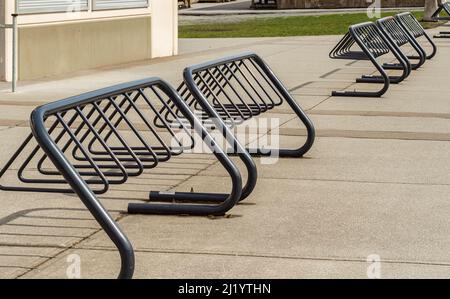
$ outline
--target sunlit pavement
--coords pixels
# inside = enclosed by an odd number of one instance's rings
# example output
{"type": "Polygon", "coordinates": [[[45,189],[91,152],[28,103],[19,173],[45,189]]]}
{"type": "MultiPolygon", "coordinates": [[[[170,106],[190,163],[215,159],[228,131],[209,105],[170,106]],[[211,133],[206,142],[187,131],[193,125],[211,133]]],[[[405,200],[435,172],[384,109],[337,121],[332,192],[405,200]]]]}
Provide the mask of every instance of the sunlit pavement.
{"type": "MultiPolygon", "coordinates": [[[[37,105],[106,86],[151,76],[159,76],[175,84],[180,82],[183,68],[195,63],[249,50],[263,57],[315,122],[318,137],[313,148],[303,159],[281,159],[273,165],[258,165],[259,179],[256,189],[247,201],[231,210],[229,217],[139,216],[124,214],[128,203],[145,199],[149,190],[170,190],[173,186],[182,191],[227,191],[228,182],[224,172],[209,155],[201,155],[195,163],[184,161],[182,156],[176,159],[176,172],[169,165],[157,170],[168,173],[160,175],[149,174],[137,183],[120,185],[101,198],[102,203],[110,210],[133,244],[136,251],[136,278],[365,278],[374,258],[381,260],[381,277],[450,277],[450,217],[450,113],[448,76],[450,41],[437,39],[438,54],[403,83],[393,85],[383,98],[345,98],[330,97],[331,89],[356,88],[352,84],[356,77],[370,70],[368,63],[330,60],[327,54],[340,37],[334,36],[281,38],[181,40],[182,54],[176,57],[139,62],[118,68],[92,70],[64,77],[32,82],[20,82],[18,94],[11,94],[5,84],[1,84],[0,109],[1,161],[3,165],[29,132],[28,121],[30,113],[37,105]]],[[[117,275],[120,263],[119,256],[113,245],[75,196],[57,194],[10,192],[0,191],[0,278],[66,278],[74,256],[80,257],[82,278],[112,278],[117,275]]],[[[281,118],[280,139],[284,146],[295,146],[301,142],[304,132],[296,126],[295,118],[286,108],[263,116],[281,118]]]]}

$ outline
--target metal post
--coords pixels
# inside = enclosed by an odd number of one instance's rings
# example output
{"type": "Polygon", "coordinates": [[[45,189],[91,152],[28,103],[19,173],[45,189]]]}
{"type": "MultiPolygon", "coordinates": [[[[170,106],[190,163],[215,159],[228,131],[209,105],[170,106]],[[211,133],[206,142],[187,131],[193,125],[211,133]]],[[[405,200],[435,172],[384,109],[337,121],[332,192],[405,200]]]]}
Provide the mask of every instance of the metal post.
{"type": "Polygon", "coordinates": [[[18,59],[17,51],[18,47],[18,31],[17,20],[18,14],[12,14],[13,21],[12,28],[13,32],[12,35],[12,44],[13,42],[12,49],[12,92],[16,92],[17,82],[17,77],[18,69],[17,71],[18,59]]]}

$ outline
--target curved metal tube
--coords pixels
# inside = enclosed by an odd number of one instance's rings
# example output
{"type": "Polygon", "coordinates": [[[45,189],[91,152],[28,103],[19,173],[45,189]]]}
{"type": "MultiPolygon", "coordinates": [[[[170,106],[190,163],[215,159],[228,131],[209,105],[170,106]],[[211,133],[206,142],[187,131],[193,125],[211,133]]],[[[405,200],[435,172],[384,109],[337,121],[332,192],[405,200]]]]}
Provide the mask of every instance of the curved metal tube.
{"type": "MultiPolygon", "coordinates": [[[[430,36],[426,32],[416,18],[409,12],[405,12],[396,15],[395,17],[403,28],[409,35],[420,49],[425,53],[427,59],[432,59],[436,55],[437,51],[437,47],[430,36]],[[417,39],[422,36],[425,38],[431,46],[432,50],[430,54],[427,53],[419,43],[417,39]]],[[[411,56],[408,58],[418,58],[415,56],[411,56]]]]}
{"type": "Polygon", "coordinates": [[[193,74],[192,69],[188,67],[183,72],[185,82],[191,93],[194,96],[201,107],[212,119],[216,127],[221,132],[228,142],[233,148],[233,152],[238,155],[246,167],[247,173],[247,181],[245,185],[242,189],[242,193],[239,201],[241,201],[248,197],[255,188],[257,179],[257,169],[255,164],[249,153],[240,143],[228,127],[223,123],[221,116],[217,112],[210,104],[193,80],[191,80],[193,74]]]}
{"type": "MultiPolygon", "coordinates": [[[[197,134],[201,136],[203,141],[209,146],[211,150],[230,176],[232,184],[232,189],[229,194],[187,193],[179,192],[169,195],[169,199],[182,201],[201,202],[209,202],[213,201],[217,204],[176,204],[134,203],[129,204],[128,208],[128,212],[134,214],[178,214],[201,215],[223,215],[233,207],[241,198],[243,192],[242,187],[242,179],[239,170],[227,155],[217,144],[201,123],[173,88],[166,83],[160,80],[161,84],[159,86],[165,93],[169,95],[172,101],[189,122],[191,126],[195,129],[197,134]]],[[[221,122],[216,124],[220,126],[221,122]]],[[[160,192],[159,194],[165,194],[160,192]]]]}
{"type": "MultiPolygon", "coordinates": [[[[144,89],[154,91],[160,101],[164,99],[155,91],[156,87],[171,100],[205,142],[209,145],[214,154],[230,175],[233,188],[229,194],[199,193],[177,194],[189,198],[197,204],[132,204],[128,207],[131,213],[215,215],[223,215],[252,190],[255,185],[243,190],[241,174],[238,169],[227,155],[216,143],[182,99],[170,85],[158,78],[150,78],[105,88],[44,105],[37,108],[31,113],[31,126],[32,134],[29,135],[0,172],[0,178],[24,151],[25,148],[34,137],[38,144],[26,158],[18,172],[19,179],[25,183],[66,183],[71,187],[67,189],[24,187],[10,187],[0,186],[1,190],[40,192],[75,192],[118,249],[121,257],[121,269],[118,278],[131,278],[134,270],[134,252],[131,244],[118,225],[98,200],[90,186],[103,182],[106,191],[110,183],[123,184],[129,177],[141,175],[145,168],[152,168],[167,157],[155,155],[150,145],[144,144],[146,148],[131,146],[118,130],[118,123],[113,123],[111,115],[102,112],[101,103],[110,102],[111,112],[116,111],[131,130],[127,132],[135,133],[136,140],[144,141],[139,131],[126,114],[114,101],[116,96],[128,96],[128,93],[138,91],[145,99],[147,104],[159,115],[144,93],[144,89]],[[44,152],[38,163],[40,175],[62,175],[63,178],[30,180],[20,176],[23,171],[40,149],[44,152]],[[87,129],[105,150],[97,155],[89,152],[82,144],[86,137],[81,128],[87,129]],[[122,146],[108,144],[97,128],[96,124],[101,118],[122,146]],[[48,158],[57,170],[46,171],[41,163],[48,158]],[[72,144],[85,156],[70,155],[73,151],[67,152],[72,144]],[[76,119],[75,115],[80,118],[81,123],[73,131],[71,127],[76,119]],[[100,179],[83,178],[95,173],[100,179]],[[70,157],[76,162],[82,160],[85,164],[73,164],[69,159],[70,157]],[[216,204],[202,204],[205,199],[216,204]],[[123,162],[134,162],[135,165],[123,164],[123,162]],[[99,115],[91,119],[95,110],[99,115]],[[59,124],[62,132],[55,130],[59,124]],[[112,172],[108,167],[113,167],[117,172],[112,172]],[[61,139],[65,133],[68,139],[61,139]],[[74,111],[74,116],[68,111],[74,111]],[[152,163],[143,165],[146,161],[152,163]],[[90,110],[84,107],[91,106],[90,110]]],[[[149,128],[150,122],[133,102],[132,105],[141,119],[149,128]]],[[[250,157],[249,165],[255,166],[255,170],[250,179],[256,183],[256,167],[250,157]]],[[[160,146],[162,139],[158,138],[157,149],[169,151],[168,147],[160,146]]]]}
{"type": "Polygon", "coordinates": [[[36,108],[31,115],[31,126],[32,132],[37,142],[66,180],[71,187],[94,217],[116,246],[119,251],[121,259],[121,269],[118,278],[125,279],[132,278],[134,270],[135,264],[134,252],[131,243],[96,197],[94,193],[67,159],[51,138],[47,130],[44,125],[45,117],[53,105],[49,104],[36,108]]]}
{"type": "MultiPolygon", "coordinates": [[[[367,48],[364,42],[361,38],[361,36],[356,33],[355,29],[369,25],[374,27],[372,28],[377,31],[377,36],[382,39],[383,46],[386,46],[388,50],[392,53],[399,63],[399,67],[402,71],[402,74],[399,76],[388,76],[390,83],[396,84],[401,82],[408,77],[411,72],[411,66],[408,59],[404,56],[402,52],[397,48],[395,44],[391,43],[391,42],[374,23],[364,23],[362,24],[354,25],[349,28],[349,30],[355,39],[358,44],[362,49],[367,48]]],[[[357,82],[374,83],[384,83],[384,77],[379,80],[376,79],[379,77],[373,76],[364,76],[360,79],[357,79],[357,82]],[[363,79],[369,78],[370,79],[367,81],[363,79]]],[[[383,65],[377,64],[379,65],[384,69],[383,65]]],[[[367,52],[371,53],[370,51],[367,52]]]]}
{"type": "MultiPolygon", "coordinates": [[[[360,60],[369,59],[380,74],[380,76],[363,76],[360,78],[356,79],[356,82],[371,83],[382,83],[383,85],[381,89],[377,91],[333,91],[331,96],[347,96],[370,97],[381,97],[389,88],[391,80],[386,72],[373,54],[368,48],[365,43],[368,42],[374,43],[371,47],[378,51],[378,55],[382,55],[388,53],[392,48],[374,23],[370,22],[360,23],[349,27],[349,31],[332,51],[330,54],[330,58],[341,59],[351,59],[360,60]],[[365,30],[367,36],[365,36],[371,40],[363,40],[358,34],[357,30],[365,30]],[[358,45],[362,52],[351,52],[350,50],[354,43],[358,45]]],[[[393,53],[402,65],[404,69],[402,77],[406,75],[405,71],[407,68],[406,63],[393,50],[393,53]]]]}
{"type": "MultiPolygon", "coordinates": [[[[426,60],[426,53],[419,47],[415,41],[401,25],[398,20],[393,16],[383,18],[376,21],[377,25],[380,29],[391,42],[405,61],[408,61],[412,70],[416,70],[424,64],[426,60]],[[418,56],[418,63],[413,63],[409,62],[409,59],[415,59],[413,58],[409,58],[401,51],[400,47],[408,43],[416,52],[418,56]],[[402,40],[398,39],[402,38],[402,40]]],[[[382,66],[386,69],[399,69],[401,66],[385,64],[382,66]]]]}
{"type": "MultiPolygon", "coordinates": [[[[246,149],[251,155],[258,156],[272,156],[277,155],[281,157],[301,157],[311,149],[315,139],[315,129],[312,122],[281,82],[261,57],[254,53],[250,52],[224,58],[192,66],[186,68],[183,73],[184,81],[192,94],[200,104],[209,117],[214,119],[223,118],[211,104],[195,79],[196,75],[203,71],[207,71],[213,68],[219,68],[231,64],[235,65],[245,60],[249,60],[257,65],[261,70],[257,69],[261,76],[265,79],[269,80],[268,84],[272,84],[280,97],[280,101],[275,103],[269,98],[275,106],[280,106],[284,99],[306,128],[307,132],[307,138],[304,144],[295,149],[276,149],[264,150],[259,148],[255,149],[246,149]]],[[[256,77],[252,78],[257,82],[256,77]]],[[[227,110],[225,106],[222,110],[227,110]]],[[[244,156],[240,158],[246,159],[244,156]]]]}

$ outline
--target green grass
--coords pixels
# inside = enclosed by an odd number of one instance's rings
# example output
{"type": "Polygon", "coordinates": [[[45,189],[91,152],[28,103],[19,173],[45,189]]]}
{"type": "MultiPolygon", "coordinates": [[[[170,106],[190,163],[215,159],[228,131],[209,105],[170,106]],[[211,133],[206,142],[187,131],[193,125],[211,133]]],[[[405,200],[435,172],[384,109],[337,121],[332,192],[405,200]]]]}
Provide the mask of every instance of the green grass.
{"type": "MultiPolygon", "coordinates": [[[[331,35],[344,34],[350,25],[363,22],[370,20],[365,13],[351,13],[347,14],[340,14],[313,16],[293,16],[287,17],[257,18],[231,23],[215,23],[188,25],[181,25],[179,29],[180,38],[211,38],[246,37],[272,37],[295,36],[326,35],[331,35]]],[[[429,28],[437,26],[440,23],[430,22],[421,22],[425,28],[429,28]]],[[[420,21],[423,16],[423,12],[414,12],[414,14],[420,21]]],[[[381,16],[388,16],[395,13],[386,12],[381,16]]]]}

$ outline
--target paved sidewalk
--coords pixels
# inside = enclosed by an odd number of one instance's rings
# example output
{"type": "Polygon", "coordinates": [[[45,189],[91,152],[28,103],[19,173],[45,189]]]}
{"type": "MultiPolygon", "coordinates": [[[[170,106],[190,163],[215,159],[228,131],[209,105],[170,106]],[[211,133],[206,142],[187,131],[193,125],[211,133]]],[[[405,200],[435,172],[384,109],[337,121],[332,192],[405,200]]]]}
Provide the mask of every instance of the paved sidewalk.
{"type": "MultiPolygon", "coordinates": [[[[322,36],[316,37],[181,40],[182,55],[176,57],[145,61],[117,68],[103,69],[74,74],[66,78],[21,83],[17,94],[10,94],[4,85],[0,93],[0,164],[5,162],[29,131],[27,123],[30,112],[36,105],[109,85],[150,76],[161,76],[174,84],[180,81],[183,68],[188,65],[230,54],[251,50],[260,54],[280,77],[315,122],[318,137],[312,150],[302,159],[283,159],[273,165],[258,165],[259,179],[256,189],[247,202],[232,209],[228,217],[137,216],[124,214],[128,202],[145,200],[150,190],[167,190],[176,186],[179,191],[227,191],[228,182],[223,171],[209,155],[201,155],[189,161],[180,157],[164,166],[161,175],[149,173],[136,182],[118,186],[101,198],[102,203],[110,210],[132,242],[136,250],[136,278],[366,278],[368,255],[379,255],[382,262],[381,273],[384,278],[433,277],[450,277],[450,241],[447,233],[450,229],[450,115],[448,75],[450,41],[438,40],[439,53],[402,84],[392,86],[382,99],[329,97],[331,89],[353,89],[355,76],[369,70],[368,64],[328,59],[328,53],[340,36],[322,36]]],[[[116,277],[119,265],[119,256],[111,243],[74,195],[9,192],[0,191],[0,278],[65,278],[70,253],[81,256],[82,277],[116,277]]],[[[280,137],[283,145],[297,145],[305,135],[287,109],[264,115],[281,118],[280,137]]]]}

